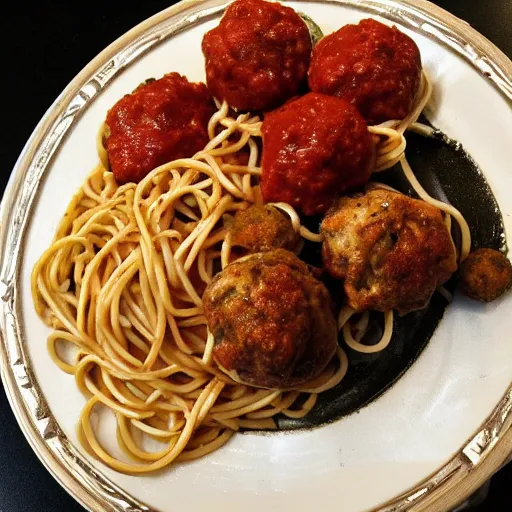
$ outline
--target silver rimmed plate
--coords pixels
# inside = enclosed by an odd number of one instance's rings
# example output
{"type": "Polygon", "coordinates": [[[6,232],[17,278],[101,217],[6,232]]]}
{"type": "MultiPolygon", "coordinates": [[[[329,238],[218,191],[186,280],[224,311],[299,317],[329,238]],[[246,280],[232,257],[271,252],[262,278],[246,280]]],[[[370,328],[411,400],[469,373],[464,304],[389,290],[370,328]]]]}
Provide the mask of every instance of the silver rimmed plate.
{"type": "MultiPolygon", "coordinates": [[[[21,428],[41,460],[68,491],[91,510],[156,510],[174,512],[185,505],[191,510],[306,510],[314,508],[354,511],[371,509],[394,510],[449,508],[501,465],[512,445],[512,345],[510,341],[512,295],[486,306],[476,305],[457,295],[425,349],[403,376],[385,393],[357,413],[316,429],[268,435],[239,434],[224,448],[205,458],[144,477],[125,476],[110,470],[83,452],[76,439],[75,425],[84,401],[70,376],[60,372],[46,355],[46,330],[32,307],[29,279],[32,266],[50,242],[58,222],[72,196],[97,161],[94,137],[108,107],[146,78],[177,70],[192,80],[205,80],[200,43],[203,33],[217,23],[227,2],[215,0],[181,3],[153,17],[122,37],[91,62],[59,97],[38,126],[19,159],[2,202],[1,322],[2,334],[2,377],[21,428]],[[438,498],[445,501],[431,505],[438,498]]],[[[434,84],[434,95],[427,112],[430,122],[463,145],[483,171],[502,214],[506,232],[512,228],[512,175],[509,171],[509,145],[512,138],[512,63],[495,47],[466,24],[427,2],[407,0],[337,0],[288,3],[313,18],[326,33],[369,16],[397,25],[412,36],[420,47],[425,67],[434,84]]],[[[99,426],[112,433],[109,424],[99,426]]]]}

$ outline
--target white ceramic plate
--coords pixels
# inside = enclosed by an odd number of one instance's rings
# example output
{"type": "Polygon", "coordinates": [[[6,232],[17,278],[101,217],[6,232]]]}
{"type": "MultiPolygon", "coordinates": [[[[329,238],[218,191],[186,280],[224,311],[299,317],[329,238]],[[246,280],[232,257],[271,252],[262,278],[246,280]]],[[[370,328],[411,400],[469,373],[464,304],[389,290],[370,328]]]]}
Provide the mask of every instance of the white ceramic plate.
{"type": "MultiPolygon", "coordinates": [[[[32,305],[29,281],[32,267],[50,241],[69,200],[97,161],[94,136],[108,108],[146,78],[177,70],[192,80],[205,80],[200,43],[203,33],[217,24],[226,2],[219,0],[181,3],[141,24],[105,50],[68,86],[40,123],[18,161],[2,203],[2,259],[0,293],[2,300],[2,375],[16,416],[33,448],[57,479],[83,504],[93,510],[157,510],[171,512],[181,509],[219,511],[240,509],[247,512],[278,509],[302,512],[314,509],[356,511],[378,508],[385,510],[406,510],[419,504],[456,474],[463,475],[481,464],[512,423],[512,346],[510,342],[512,294],[488,306],[476,305],[458,295],[418,360],[391,389],[358,413],[320,428],[265,436],[252,434],[236,435],[228,445],[205,458],[144,477],[125,476],[110,470],[84,453],[76,442],[75,425],[84,402],[71,377],[56,368],[47,354],[45,340],[49,332],[36,315],[32,305]]],[[[498,202],[508,233],[512,230],[512,174],[510,170],[512,63],[486,40],[458,19],[423,1],[402,0],[319,1],[285,2],[313,18],[326,33],[368,16],[397,25],[414,38],[420,48],[425,67],[436,87],[428,113],[431,123],[462,143],[484,172],[498,202]]],[[[102,421],[101,431],[112,432],[111,426],[102,421]]]]}

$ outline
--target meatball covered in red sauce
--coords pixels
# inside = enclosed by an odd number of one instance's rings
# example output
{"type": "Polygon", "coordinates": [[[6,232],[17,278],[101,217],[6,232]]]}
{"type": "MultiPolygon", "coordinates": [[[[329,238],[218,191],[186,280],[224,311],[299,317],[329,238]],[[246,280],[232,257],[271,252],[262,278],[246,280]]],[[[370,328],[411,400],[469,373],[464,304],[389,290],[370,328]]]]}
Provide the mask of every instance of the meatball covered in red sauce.
{"type": "Polygon", "coordinates": [[[426,307],[436,288],[444,283],[457,269],[455,247],[440,210],[421,200],[414,199],[397,192],[375,188],[364,193],[342,198],[329,211],[322,222],[321,231],[324,236],[322,251],[324,265],[330,274],[342,280],[348,305],[357,311],[373,310],[384,311],[394,309],[403,314],[426,307]]]}
{"type": "Polygon", "coordinates": [[[341,193],[364,185],[368,182],[373,166],[373,143],[365,122],[357,110],[345,101],[335,97],[314,93],[309,93],[300,98],[289,102],[279,109],[266,115],[262,125],[263,143],[261,188],[263,199],[267,202],[285,202],[291,205],[307,216],[324,213],[341,193]]]}
{"type": "Polygon", "coordinates": [[[269,2],[261,0],[236,0],[227,9],[219,25],[204,35],[202,47],[206,62],[207,85],[212,94],[219,100],[226,100],[230,106],[242,110],[265,111],[279,106],[291,97],[296,95],[302,83],[306,81],[312,46],[309,31],[305,23],[295,11],[276,2],[269,2]]]}
{"type": "Polygon", "coordinates": [[[264,388],[283,389],[300,386],[316,378],[326,367],[335,353],[337,345],[337,329],[328,292],[324,285],[313,277],[305,264],[292,253],[283,249],[253,254],[232,263],[216,276],[203,295],[203,303],[208,326],[215,339],[213,358],[220,368],[238,382],[264,388]]]}
{"type": "Polygon", "coordinates": [[[368,124],[376,124],[393,119],[404,119],[411,110],[420,85],[421,73],[421,59],[419,49],[413,40],[395,27],[390,27],[372,19],[366,19],[355,25],[347,25],[320,40],[314,49],[309,70],[309,85],[312,91],[333,95],[344,99],[358,108],[368,124]]]}
{"type": "Polygon", "coordinates": [[[174,159],[191,157],[208,143],[209,139],[207,129],[208,121],[215,111],[215,105],[204,83],[190,83],[186,78],[176,73],[170,73],[157,80],[147,82],[117,102],[109,111],[106,118],[106,139],[105,143],[110,167],[118,183],[139,182],[153,169],[174,159]]]}

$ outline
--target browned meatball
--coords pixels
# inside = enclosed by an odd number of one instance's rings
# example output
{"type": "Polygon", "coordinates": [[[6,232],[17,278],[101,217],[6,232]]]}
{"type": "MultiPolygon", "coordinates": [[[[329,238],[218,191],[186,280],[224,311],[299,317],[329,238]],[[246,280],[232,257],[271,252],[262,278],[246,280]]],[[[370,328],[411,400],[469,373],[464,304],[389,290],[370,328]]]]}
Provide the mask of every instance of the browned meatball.
{"type": "Polygon", "coordinates": [[[230,231],[232,235],[232,245],[244,248],[251,253],[262,252],[280,248],[287,249],[292,251],[297,248],[300,238],[299,234],[296,233],[289,218],[282,214],[278,209],[271,205],[253,205],[246,209],[237,212],[233,223],[230,227],[230,231]]]}
{"type": "Polygon", "coordinates": [[[425,307],[436,288],[445,282],[457,268],[455,248],[440,211],[432,205],[396,192],[374,188],[365,193],[343,198],[328,212],[321,225],[321,231],[325,238],[322,249],[325,267],[333,276],[342,279],[349,306],[358,311],[372,309],[382,311],[394,309],[403,314],[425,307]]]}
{"type": "Polygon", "coordinates": [[[421,59],[419,49],[413,40],[395,27],[390,27],[372,19],[366,19],[355,25],[347,25],[320,40],[313,51],[309,73],[309,84],[312,91],[333,95],[342,98],[356,106],[369,124],[375,124],[392,119],[403,119],[410,112],[420,85],[421,69],[421,59]]]}
{"type": "Polygon", "coordinates": [[[512,265],[506,256],[500,252],[492,249],[485,248],[476,250],[470,254],[461,265],[460,279],[460,287],[464,294],[473,299],[485,302],[489,302],[495,300],[512,287],[512,265]]]}
{"type": "Polygon", "coordinates": [[[282,249],[250,255],[229,265],[216,276],[203,295],[204,309],[209,328],[215,339],[213,356],[218,365],[236,381],[259,387],[281,389],[299,386],[316,378],[325,368],[335,353],[337,342],[337,329],[328,292],[324,285],[311,275],[306,265],[292,253],[282,249]]]}
{"type": "Polygon", "coordinates": [[[311,54],[311,38],[306,24],[294,10],[277,2],[268,2],[261,0],[236,0],[227,9],[219,25],[204,35],[202,47],[206,62],[207,85],[213,95],[220,100],[226,100],[230,106],[245,110],[269,110],[281,104],[298,93],[301,83],[305,82],[311,54]]]}

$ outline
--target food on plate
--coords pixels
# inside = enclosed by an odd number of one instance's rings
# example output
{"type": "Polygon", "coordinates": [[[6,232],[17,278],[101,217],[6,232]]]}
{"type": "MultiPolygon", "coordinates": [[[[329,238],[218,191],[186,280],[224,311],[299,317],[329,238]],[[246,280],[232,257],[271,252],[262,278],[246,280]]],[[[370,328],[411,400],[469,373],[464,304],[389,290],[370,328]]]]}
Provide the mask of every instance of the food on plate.
{"type": "Polygon", "coordinates": [[[512,287],[512,266],[509,260],[504,254],[499,251],[487,248],[473,250],[461,265],[460,272],[460,286],[463,293],[473,299],[485,302],[493,301],[502,295],[512,287]]]}
{"type": "Polygon", "coordinates": [[[266,388],[283,389],[304,385],[319,376],[334,356],[337,345],[337,329],[329,293],[323,284],[312,276],[306,265],[291,252],[279,249],[269,252],[252,254],[228,265],[221,273],[217,274],[202,296],[209,329],[215,340],[213,358],[221,368],[237,382],[266,388]]]}
{"type": "Polygon", "coordinates": [[[314,48],[308,73],[309,85],[312,91],[333,95],[344,99],[356,107],[370,125],[381,123],[385,121],[405,118],[411,110],[420,86],[421,70],[421,59],[419,50],[415,42],[408,36],[395,27],[390,27],[372,19],[365,19],[354,25],[345,25],[335,32],[324,37],[314,48]]]}
{"type": "MultiPolygon", "coordinates": [[[[333,396],[350,367],[344,346],[362,353],[382,352],[393,338],[393,310],[403,314],[425,307],[436,289],[448,297],[442,285],[471,251],[471,234],[462,214],[450,205],[431,197],[419,183],[405,156],[405,131],[411,127],[428,136],[433,130],[416,122],[432,91],[421,65],[417,48],[405,34],[370,20],[346,27],[320,42],[309,74],[312,87],[322,89],[296,98],[310,62],[311,40],[305,24],[292,9],[260,0],[237,0],[229,6],[219,26],[206,34],[203,40],[208,88],[173,72],[144,84],[112,106],[100,131],[98,150],[101,163],[87,178],[70,203],[50,245],[32,270],[32,293],[36,311],[52,330],[47,342],[50,357],[64,371],[72,375],[87,400],[79,419],[78,439],[89,452],[117,471],[134,474],[156,471],[175,462],[193,460],[222,447],[237,430],[277,429],[280,418],[304,418],[314,409],[319,394],[330,389],[333,396]],[[118,445],[132,462],[120,459],[103,448],[91,417],[100,403],[116,415],[118,445]],[[420,199],[413,199],[375,180],[375,174],[396,165],[420,199]],[[365,339],[376,312],[384,312],[382,338],[374,345],[365,339]],[[321,248],[326,269],[312,270],[308,254],[319,257],[321,248]],[[451,234],[451,219],[459,225],[460,243],[455,246],[451,234]],[[158,451],[145,448],[147,438],[163,442],[158,451]],[[64,345],[75,348],[75,357],[65,357],[60,348],[64,345]],[[262,119],[253,111],[271,109],[289,100],[262,119]],[[358,108],[370,123],[393,119],[379,126],[368,126],[358,108]],[[323,284],[315,275],[329,278],[323,284]]],[[[511,269],[499,254],[475,251],[462,266],[465,291],[487,301],[510,287],[511,269]]]]}
{"type": "Polygon", "coordinates": [[[201,83],[192,83],[177,73],[170,73],[157,80],[149,81],[121,99],[108,111],[102,135],[103,141],[108,157],[108,163],[118,183],[138,182],[150,171],[156,167],[174,159],[193,156],[197,151],[202,150],[209,140],[207,129],[208,121],[215,111],[215,106],[205,85],[201,83]]]}
{"type": "Polygon", "coordinates": [[[363,193],[342,197],[327,213],[322,222],[321,231],[325,238],[322,247],[323,262],[327,271],[342,281],[348,305],[357,312],[371,309],[384,312],[393,309],[402,314],[424,308],[437,288],[445,282],[457,269],[456,253],[452,238],[439,209],[427,203],[387,189],[374,188],[363,193]]]}
{"type": "Polygon", "coordinates": [[[305,23],[294,10],[278,3],[261,0],[236,0],[227,9],[218,26],[206,33],[203,39],[202,47],[206,63],[207,85],[214,97],[221,101],[226,101],[230,106],[241,110],[264,111],[277,107],[298,93],[301,86],[306,80],[312,46],[310,34],[305,23]]]}
{"type": "Polygon", "coordinates": [[[251,253],[263,252],[281,248],[293,251],[298,247],[300,240],[300,235],[295,230],[289,218],[272,205],[267,204],[265,205],[253,205],[243,210],[238,211],[235,215],[232,224],[229,229],[231,236],[231,242],[234,247],[240,247],[251,253]]]}
{"type": "Polygon", "coordinates": [[[365,185],[370,178],[374,156],[371,136],[364,121],[356,109],[343,100],[322,94],[309,93],[297,99],[292,100],[277,110],[266,115],[262,125],[263,143],[261,189],[264,200],[268,202],[286,202],[307,216],[324,213],[338,196],[344,192],[365,185]]]}

